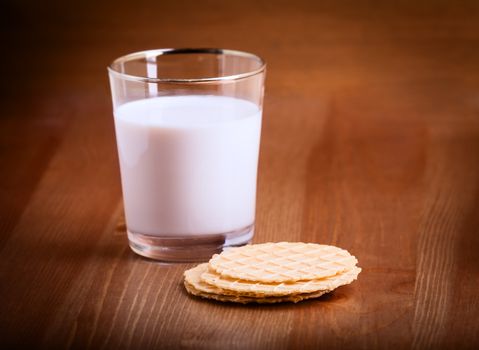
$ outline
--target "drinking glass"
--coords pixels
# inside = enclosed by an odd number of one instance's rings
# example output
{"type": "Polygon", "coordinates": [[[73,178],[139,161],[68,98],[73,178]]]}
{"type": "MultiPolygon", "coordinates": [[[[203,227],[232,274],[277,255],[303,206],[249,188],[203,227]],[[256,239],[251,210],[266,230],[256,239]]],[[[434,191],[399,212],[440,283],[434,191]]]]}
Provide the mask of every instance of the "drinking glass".
{"type": "Polygon", "coordinates": [[[254,232],[257,173],[261,126],[265,71],[266,67],[264,60],[253,54],[239,51],[220,49],[160,49],[132,53],[114,60],[108,68],[110,81],[127,232],[130,248],[142,256],[164,261],[202,261],[226,247],[246,244],[252,239],[254,232]]]}

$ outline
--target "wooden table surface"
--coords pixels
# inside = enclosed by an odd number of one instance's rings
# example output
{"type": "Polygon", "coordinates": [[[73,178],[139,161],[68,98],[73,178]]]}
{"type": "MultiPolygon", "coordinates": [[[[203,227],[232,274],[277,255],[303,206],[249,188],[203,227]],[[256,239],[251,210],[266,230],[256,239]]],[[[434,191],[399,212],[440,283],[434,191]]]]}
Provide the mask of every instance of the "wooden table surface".
{"type": "Polygon", "coordinates": [[[2,38],[0,144],[0,334],[1,344],[51,348],[294,349],[311,348],[479,348],[479,3],[472,1],[405,2],[359,1],[240,1],[30,2],[6,2],[2,5],[2,38]],[[192,264],[163,264],[144,259],[129,251],[122,221],[122,200],[106,65],[115,57],[143,48],[188,47],[229,47],[258,53],[268,62],[257,201],[256,241],[303,241],[339,245],[356,255],[363,270],[358,281],[317,300],[276,306],[240,306],[205,301],[187,296],[182,286],[182,272],[192,264]]]}

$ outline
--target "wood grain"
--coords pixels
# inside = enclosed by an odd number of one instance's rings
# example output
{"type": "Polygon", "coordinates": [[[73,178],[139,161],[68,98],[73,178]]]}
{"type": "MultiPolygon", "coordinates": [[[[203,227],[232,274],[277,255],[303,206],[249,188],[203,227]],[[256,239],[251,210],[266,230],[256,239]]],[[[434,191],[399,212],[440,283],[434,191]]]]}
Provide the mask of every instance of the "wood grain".
{"type": "Polygon", "coordinates": [[[3,2],[1,14],[2,39],[8,55],[2,55],[0,97],[0,161],[0,336],[4,345],[48,348],[294,349],[303,348],[479,348],[479,234],[479,70],[479,4],[473,1],[399,2],[361,1],[207,1],[67,2],[3,2]],[[254,52],[264,57],[268,63],[257,202],[257,241],[307,241],[339,245],[357,256],[363,271],[358,281],[312,302],[271,306],[242,306],[208,302],[188,296],[181,285],[182,273],[191,264],[169,265],[140,258],[129,250],[121,218],[123,212],[106,65],[114,58],[128,52],[149,48],[190,46],[225,47],[254,52]]]}

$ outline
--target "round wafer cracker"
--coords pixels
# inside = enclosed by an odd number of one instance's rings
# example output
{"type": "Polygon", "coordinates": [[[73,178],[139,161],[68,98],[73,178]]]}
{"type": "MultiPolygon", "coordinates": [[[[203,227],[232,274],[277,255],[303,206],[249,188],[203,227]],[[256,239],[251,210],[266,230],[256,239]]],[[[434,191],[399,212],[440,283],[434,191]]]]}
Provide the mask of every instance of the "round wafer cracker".
{"type": "Polygon", "coordinates": [[[309,293],[298,294],[278,297],[250,296],[246,296],[238,294],[222,294],[223,290],[202,282],[200,278],[201,274],[207,270],[207,264],[201,264],[185,272],[185,277],[184,284],[186,289],[190,294],[204,298],[225,302],[232,302],[245,304],[250,303],[269,303],[292,302],[296,303],[303,300],[320,297],[320,296],[329,292],[329,290],[325,290],[309,293]]]}
{"type": "Polygon", "coordinates": [[[266,243],[249,245],[227,249],[220,254],[215,254],[209,261],[210,268],[223,277],[266,283],[292,282],[302,280],[309,280],[333,276],[341,272],[352,269],[357,264],[357,259],[345,250],[334,246],[309,243],[300,243],[281,242],[277,243],[266,243]]]}
{"type": "Polygon", "coordinates": [[[196,290],[193,286],[185,282],[185,286],[188,292],[193,295],[201,297],[207,299],[211,299],[224,302],[232,302],[244,304],[253,303],[264,304],[268,304],[286,302],[291,302],[296,303],[305,300],[319,297],[329,292],[330,291],[321,291],[313,293],[303,294],[298,294],[289,296],[279,297],[250,297],[231,295],[224,295],[204,292],[196,290]]]}
{"type": "Polygon", "coordinates": [[[350,269],[336,275],[319,279],[297,281],[293,282],[268,283],[249,281],[238,279],[226,278],[209,269],[202,273],[200,279],[213,287],[221,289],[223,294],[230,292],[242,295],[267,296],[282,296],[286,295],[310,293],[325,290],[332,290],[344,285],[349,284],[355,280],[361,271],[360,267],[354,267],[350,269]]]}

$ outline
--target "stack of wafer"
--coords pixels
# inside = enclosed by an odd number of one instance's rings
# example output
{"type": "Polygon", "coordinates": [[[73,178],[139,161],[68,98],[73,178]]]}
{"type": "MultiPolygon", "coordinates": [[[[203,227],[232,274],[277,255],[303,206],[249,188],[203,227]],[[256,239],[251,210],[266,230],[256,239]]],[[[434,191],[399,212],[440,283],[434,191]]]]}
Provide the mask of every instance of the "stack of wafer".
{"type": "Polygon", "coordinates": [[[215,254],[208,263],[204,263],[184,272],[184,283],[188,293],[205,298],[228,302],[247,303],[262,303],[295,302],[318,297],[339,287],[353,282],[361,271],[357,265],[357,259],[345,250],[334,246],[297,242],[279,242],[248,245],[240,247],[229,248],[220,254],[215,254]]]}

